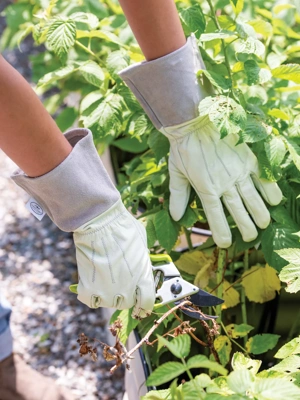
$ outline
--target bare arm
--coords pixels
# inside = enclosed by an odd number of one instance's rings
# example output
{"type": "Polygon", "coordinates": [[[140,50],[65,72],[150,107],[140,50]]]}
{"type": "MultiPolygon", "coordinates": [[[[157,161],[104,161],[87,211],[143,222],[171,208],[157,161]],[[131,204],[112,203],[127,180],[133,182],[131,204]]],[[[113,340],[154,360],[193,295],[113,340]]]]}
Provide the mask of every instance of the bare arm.
{"type": "Polygon", "coordinates": [[[176,8],[173,0],[119,0],[121,6],[135,36],[147,60],[155,59],[170,53],[178,49],[184,45],[186,41],[176,8]]]}
{"type": "Polygon", "coordinates": [[[30,86],[21,75],[0,56],[0,147],[27,175],[33,177],[42,175],[53,169],[63,161],[71,151],[72,147],[64,137],[51,117],[47,112],[38,98],[30,86]]]}

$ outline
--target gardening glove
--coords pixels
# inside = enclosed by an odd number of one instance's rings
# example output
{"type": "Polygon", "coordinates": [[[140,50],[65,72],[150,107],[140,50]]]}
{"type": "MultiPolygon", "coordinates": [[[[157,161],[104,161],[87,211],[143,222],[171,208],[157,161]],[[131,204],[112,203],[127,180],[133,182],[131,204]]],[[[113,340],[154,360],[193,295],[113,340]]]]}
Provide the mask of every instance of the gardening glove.
{"type": "Polygon", "coordinates": [[[34,178],[30,178],[22,171],[17,169],[11,178],[36,200],[58,227],[64,231],[73,231],[79,275],[79,281],[77,291],[79,300],[91,308],[108,307],[123,309],[134,307],[132,314],[134,318],[141,318],[152,312],[155,299],[155,292],[153,274],[147,247],[146,233],[144,228],[125,208],[116,189],[110,179],[100,159],[93,142],[92,133],[86,129],[75,129],[64,134],[74,148],[67,158],[56,168],[44,175],[34,178]]]}
{"type": "Polygon", "coordinates": [[[270,205],[276,205],[282,200],[282,194],[276,183],[261,179],[257,159],[248,146],[244,143],[237,145],[239,138],[237,134],[231,134],[221,140],[219,132],[206,116],[199,116],[198,106],[200,101],[210,94],[209,86],[198,81],[196,72],[205,68],[195,37],[191,35],[183,47],[163,57],[152,61],[138,63],[121,71],[120,75],[135,95],[156,128],[170,140],[169,170],[170,178],[170,214],[176,222],[184,215],[192,186],[201,200],[214,240],[219,247],[228,248],[232,242],[231,232],[224,213],[222,201],[232,216],[245,242],[253,241],[258,235],[255,224],[261,228],[266,228],[270,221],[270,214],[257,190],[270,205]]]}

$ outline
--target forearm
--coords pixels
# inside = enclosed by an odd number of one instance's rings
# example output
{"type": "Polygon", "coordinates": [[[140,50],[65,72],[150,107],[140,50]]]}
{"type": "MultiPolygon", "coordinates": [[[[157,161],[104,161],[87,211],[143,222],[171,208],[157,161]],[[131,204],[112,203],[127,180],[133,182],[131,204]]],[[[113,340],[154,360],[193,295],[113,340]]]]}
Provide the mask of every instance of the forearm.
{"type": "Polygon", "coordinates": [[[30,86],[16,70],[11,66],[0,55],[0,146],[5,153],[28,175],[33,177],[42,175],[50,171],[62,162],[72,150],[71,146],[61,133],[59,129],[38,98],[30,86]]]}
{"type": "Polygon", "coordinates": [[[141,48],[143,53],[148,61],[161,57],[178,49],[184,45],[186,41],[176,8],[173,0],[120,0],[120,4],[135,36],[141,48]]]}

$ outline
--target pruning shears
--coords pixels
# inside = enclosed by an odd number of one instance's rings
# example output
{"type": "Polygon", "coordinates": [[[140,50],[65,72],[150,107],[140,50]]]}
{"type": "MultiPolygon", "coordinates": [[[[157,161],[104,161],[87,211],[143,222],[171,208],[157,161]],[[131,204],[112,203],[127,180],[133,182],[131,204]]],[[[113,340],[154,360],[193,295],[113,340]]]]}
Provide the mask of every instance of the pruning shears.
{"type": "MultiPolygon", "coordinates": [[[[160,301],[154,306],[157,307],[173,302],[177,304],[184,301],[188,298],[194,306],[201,307],[212,307],[221,304],[225,301],[201,289],[182,278],[181,274],[173,262],[170,256],[166,254],[149,255],[153,265],[159,263],[159,265],[152,266],[155,276],[156,298],[160,301]]],[[[197,319],[216,319],[218,316],[211,316],[200,313],[191,306],[185,306],[182,310],[187,316],[197,319]]]]}
{"type": "MultiPolygon", "coordinates": [[[[150,258],[153,265],[154,276],[156,292],[156,299],[159,301],[155,304],[155,308],[171,303],[177,304],[186,300],[189,299],[192,304],[197,307],[211,307],[221,304],[225,301],[201,289],[182,278],[181,274],[173,262],[170,256],[166,254],[151,254],[150,258]]],[[[186,305],[181,311],[190,317],[197,319],[208,319],[217,318],[217,316],[211,316],[200,313],[191,306],[186,305]]],[[[70,291],[77,294],[77,283],[69,286],[70,291]]]]}

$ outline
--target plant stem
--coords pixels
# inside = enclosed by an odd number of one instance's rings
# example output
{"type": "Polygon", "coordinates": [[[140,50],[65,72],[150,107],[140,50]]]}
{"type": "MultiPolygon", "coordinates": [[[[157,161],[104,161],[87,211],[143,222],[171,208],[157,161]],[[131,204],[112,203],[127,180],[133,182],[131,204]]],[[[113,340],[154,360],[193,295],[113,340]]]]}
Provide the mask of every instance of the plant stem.
{"type": "MultiPolygon", "coordinates": [[[[245,290],[243,286],[241,286],[240,290],[241,300],[241,304],[242,320],[244,324],[247,324],[247,316],[246,301],[245,290]]],[[[249,267],[249,257],[248,250],[246,250],[244,254],[243,267],[244,265],[244,272],[248,271],[249,267]]],[[[243,338],[244,345],[245,347],[248,340],[248,335],[247,335],[243,338]]]]}
{"type": "Polygon", "coordinates": [[[76,39],[75,44],[87,53],[91,55],[98,61],[101,66],[104,66],[105,65],[103,61],[103,60],[100,59],[94,52],[77,40],[76,39]]]}
{"type": "Polygon", "coordinates": [[[191,233],[188,229],[184,227],[184,231],[187,241],[187,245],[188,243],[189,250],[193,250],[194,246],[193,248],[193,244],[191,238],[191,233]]]}
{"type": "Polygon", "coordinates": [[[193,381],[194,378],[193,377],[188,367],[187,366],[187,365],[184,358],[181,358],[182,363],[183,363],[186,368],[187,375],[188,375],[190,380],[193,381]]]}
{"type": "MultiPolygon", "coordinates": [[[[226,250],[222,249],[219,249],[218,255],[217,272],[216,271],[217,285],[218,285],[217,290],[216,296],[220,298],[222,298],[223,294],[223,283],[222,285],[223,279],[223,274],[224,262],[226,258],[226,250]]],[[[221,318],[221,309],[222,305],[218,305],[217,307],[216,305],[216,312],[219,317],[219,321],[221,318]]]]}

